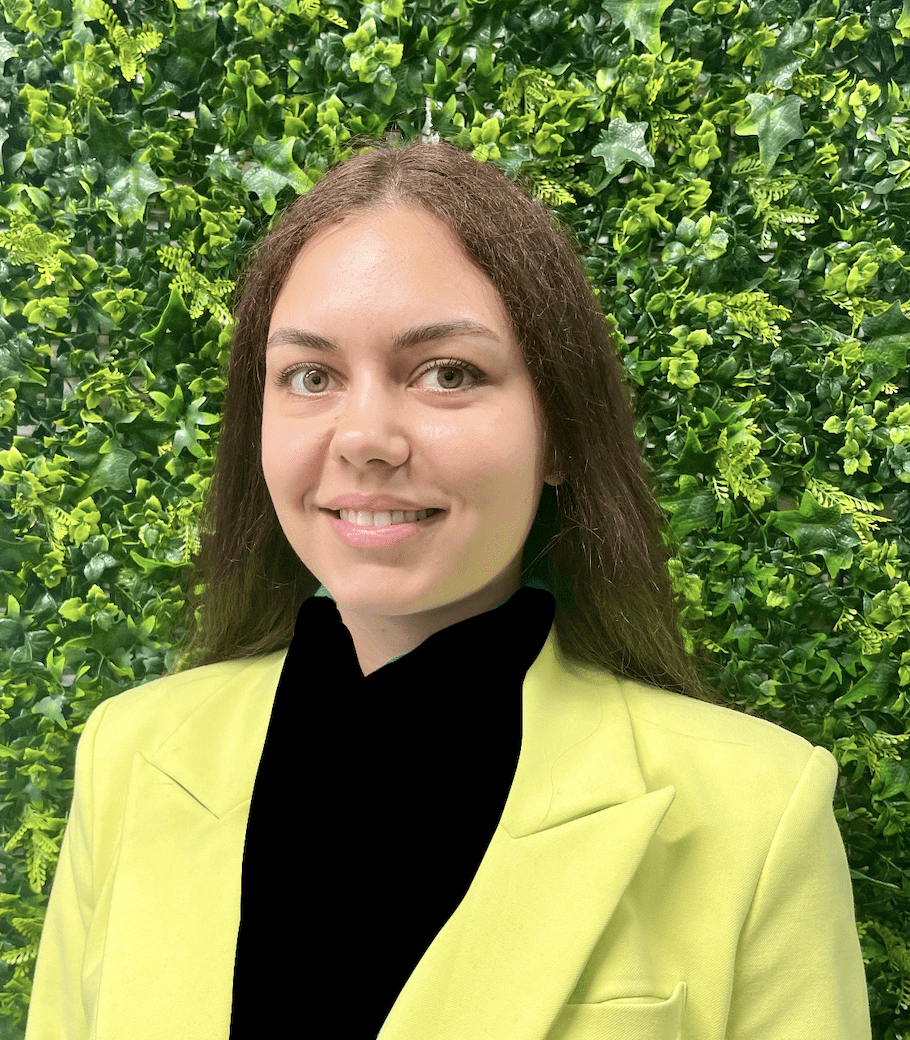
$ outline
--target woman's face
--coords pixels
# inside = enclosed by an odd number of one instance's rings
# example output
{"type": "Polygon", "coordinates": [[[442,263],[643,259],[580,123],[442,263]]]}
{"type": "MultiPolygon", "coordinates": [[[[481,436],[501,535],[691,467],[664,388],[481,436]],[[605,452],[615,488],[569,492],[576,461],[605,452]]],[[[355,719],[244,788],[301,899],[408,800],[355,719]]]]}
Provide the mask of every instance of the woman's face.
{"type": "Polygon", "coordinates": [[[382,625],[382,619],[436,611],[437,628],[495,607],[519,588],[522,550],[536,514],[546,474],[545,432],[535,413],[536,392],[500,296],[489,278],[462,256],[456,239],[443,222],[422,209],[409,207],[355,215],[318,233],[301,251],[278,298],[269,327],[262,429],[262,461],[265,478],[282,529],[301,561],[332,593],[343,619],[382,625]],[[376,535],[335,518],[329,509],[347,496],[383,495],[404,504],[443,511],[431,519],[385,528],[376,535]],[[396,349],[395,338],[416,326],[458,321],[482,324],[490,334],[462,332],[396,349]],[[337,351],[308,345],[304,332],[335,342],[337,351]],[[278,381],[293,367],[285,386],[278,381]]]}

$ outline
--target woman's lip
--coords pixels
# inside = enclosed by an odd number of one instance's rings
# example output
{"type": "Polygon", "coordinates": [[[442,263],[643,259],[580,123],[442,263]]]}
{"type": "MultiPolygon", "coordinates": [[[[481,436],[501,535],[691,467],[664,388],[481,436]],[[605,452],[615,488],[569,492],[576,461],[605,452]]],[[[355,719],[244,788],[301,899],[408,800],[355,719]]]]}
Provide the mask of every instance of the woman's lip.
{"type": "Polygon", "coordinates": [[[424,532],[433,527],[445,511],[440,510],[421,521],[407,521],[403,523],[378,527],[367,527],[354,524],[342,519],[331,510],[321,509],[328,514],[330,524],[340,540],[351,547],[367,549],[379,549],[385,547],[393,547],[423,537],[424,532]]]}

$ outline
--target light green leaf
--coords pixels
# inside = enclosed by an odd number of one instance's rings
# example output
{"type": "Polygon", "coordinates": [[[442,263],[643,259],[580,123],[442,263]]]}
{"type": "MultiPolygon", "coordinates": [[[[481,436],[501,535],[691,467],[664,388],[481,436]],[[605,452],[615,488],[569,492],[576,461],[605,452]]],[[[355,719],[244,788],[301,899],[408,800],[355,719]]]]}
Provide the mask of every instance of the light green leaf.
{"type": "Polygon", "coordinates": [[[62,714],[62,706],[66,698],[62,693],[56,696],[47,696],[36,702],[31,708],[31,712],[46,717],[59,724],[63,729],[67,729],[67,724],[62,714]]]}
{"type": "Polygon", "coordinates": [[[649,126],[647,122],[629,123],[619,117],[612,119],[602,141],[592,149],[592,154],[602,158],[611,180],[623,167],[627,161],[632,160],[646,167],[652,167],[656,163],[645,145],[645,133],[649,126]]]}
{"type": "Polygon", "coordinates": [[[661,42],[659,28],[662,15],[671,4],[673,0],[603,0],[603,7],[610,15],[613,20],[625,26],[633,37],[645,45],[651,53],[656,54],[661,50],[661,42]]]}
{"type": "Polygon", "coordinates": [[[747,97],[752,109],[751,113],[735,126],[735,132],[741,136],[758,135],[761,161],[766,172],[770,171],[784,147],[792,141],[802,139],[804,132],[799,113],[804,100],[794,95],[789,95],[775,105],[771,96],[750,93],[747,97]]]}
{"type": "Polygon", "coordinates": [[[168,184],[156,176],[149,165],[144,163],[134,163],[127,167],[122,167],[111,183],[107,197],[115,206],[119,215],[121,227],[126,227],[143,221],[148,198],[153,194],[167,189],[168,184]]]}

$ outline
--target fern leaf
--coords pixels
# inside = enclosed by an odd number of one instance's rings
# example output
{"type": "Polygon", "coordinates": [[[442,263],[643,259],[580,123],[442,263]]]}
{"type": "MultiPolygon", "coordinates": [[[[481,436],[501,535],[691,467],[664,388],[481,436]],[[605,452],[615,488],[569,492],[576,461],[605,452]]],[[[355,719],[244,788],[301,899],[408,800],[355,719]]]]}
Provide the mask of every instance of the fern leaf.
{"type": "Polygon", "coordinates": [[[759,155],[751,155],[739,160],[731,166],[731,173],[735,175],[741,175],[759,171],[762,167],[762,163],[759,155]]]}

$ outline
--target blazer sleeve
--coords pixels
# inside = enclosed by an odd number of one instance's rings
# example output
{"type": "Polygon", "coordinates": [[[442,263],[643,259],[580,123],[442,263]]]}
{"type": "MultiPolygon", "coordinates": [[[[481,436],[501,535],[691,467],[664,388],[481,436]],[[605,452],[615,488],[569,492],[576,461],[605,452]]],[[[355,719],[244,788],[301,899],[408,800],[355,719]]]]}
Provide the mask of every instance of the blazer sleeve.
{"type": "Polygon", "coordinates": [[[84,986],[100,968],[100,963],[93,965],[87,961],[87,940],[95,908],[95,881],[93,863],[94,744],[107,705],[106,701],[97,707],[86,722],[77,745],[73,797],[50,894],[38,950],[26,1025],[25,1040],[88,1040],[89,1034],[84,986]]]}
{"type": "Polygon", "coordinates": [[[831,804],[838,773],[836,760],[825,748],[815,747],[783,813],[768,852],[737,946],[726,1040],[808,1040],[822,1036],[829,1040],[871,1040],[870,1012],[864,966],[856,925],[851,880],[844,846],[831,804]]]}

